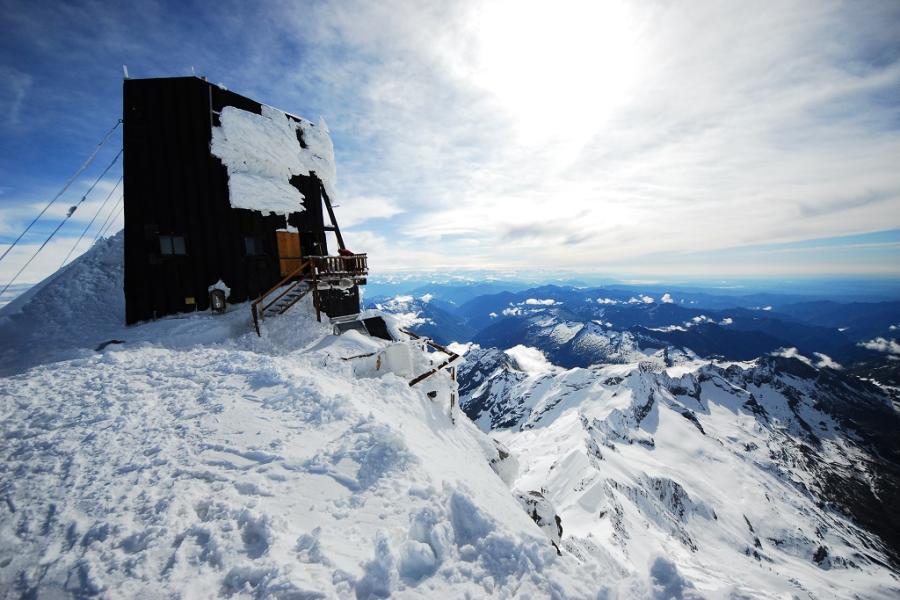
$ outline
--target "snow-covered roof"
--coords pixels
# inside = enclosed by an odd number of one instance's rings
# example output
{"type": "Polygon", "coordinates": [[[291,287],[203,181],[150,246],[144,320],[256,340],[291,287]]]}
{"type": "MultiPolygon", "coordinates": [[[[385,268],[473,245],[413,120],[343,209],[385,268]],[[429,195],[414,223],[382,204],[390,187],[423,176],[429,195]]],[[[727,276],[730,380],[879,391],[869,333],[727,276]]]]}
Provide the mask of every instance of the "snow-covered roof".
{"type": "Polygon", "coordinates": [[[336,173],[333,146],[327,126],[321,118],[318,125],[289,115],[275,108],[263,105],[260,115],[227,105],[220,113],[220,125],[212,129],[211,153],[220,158],[228,173],[229,199],[232,207],[256,210],[265,213],[287,214],[302,211],[303,194],[290,183],[290,177],[297,175],[307,175],[314,171],[322,182],[330,198],[335,199],[334,181],[336,173]]]}

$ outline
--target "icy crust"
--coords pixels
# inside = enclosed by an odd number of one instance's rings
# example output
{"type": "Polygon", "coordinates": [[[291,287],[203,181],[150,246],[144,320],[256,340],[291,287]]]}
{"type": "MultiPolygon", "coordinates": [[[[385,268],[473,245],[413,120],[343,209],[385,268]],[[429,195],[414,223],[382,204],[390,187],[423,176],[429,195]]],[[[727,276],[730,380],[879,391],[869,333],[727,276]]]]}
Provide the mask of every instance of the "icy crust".
{"type": "Polygon", "coordinates": [[[700,360],[668,367],[662,355],[638,363],[562,369],[536,377],[518,371],[494,349],[480,351],[481,364],[462,376],[478,380],[464,389],[463,406],[518,458],[519,470],[513,486],[521,495],[538,489],[562,521],[561,551],[615,573],[632,573],[636,565],[652,564],[651,572],[671,573],[685,597],[735,597],[894,598],[900,591],[900,575],[891,567],[890,548],[854,523],[867,509],[889,521],[892,507],[880,505],[870,490],[890,490],[891,466],[860,444],[856,434],[844,428],[842,419],[824,409],[835,403],[851,404],[850,415],[889,410],[885,395],[873,389],[848,390],[833,372],[820,370],[793,359],[774,357],[748,363],[712,364],[700,360]],[[873,504],[857,511],[863,501],[873,504]]]}
{"type": "Polygon", "coordinates": [[[229,106],[224,108],[220,115],[220,125],[213,128],[210,150],[212,154],[220,158],[228,172],[229,198],[232,207],[285,215],[303,210],[302,202],[304,195],[289,182],[292,176],[316,173],[332,201],[336,198],[334,185],[336,176],[333,146],[327,126],[322,119],[318,125],[301,119],[296,119],[277,109],[263,105],[260,115],[229,106]]]}

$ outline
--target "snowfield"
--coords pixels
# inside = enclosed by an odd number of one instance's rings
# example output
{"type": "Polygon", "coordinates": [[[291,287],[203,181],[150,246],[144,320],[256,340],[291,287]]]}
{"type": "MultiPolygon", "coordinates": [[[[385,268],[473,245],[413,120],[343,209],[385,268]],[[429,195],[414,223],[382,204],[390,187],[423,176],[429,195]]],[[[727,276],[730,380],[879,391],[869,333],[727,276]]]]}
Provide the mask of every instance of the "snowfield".
{"type": "MultiPolygon", "coordinates": [[[[0,379],[0,421],[4,442],[0,451],[0,593],[3,597],[74,598],[348,598],[418,597],[583,598],[648,597],[685,586],[674,564],[660,556],[628,573],[611,573],[556,549],[490,464],[501,462],[496,445],[460,412],[451,421],[449,393],[455,384],[444,374],[414,388],[394,373],[373,373],[370,362],[342,359],[383,349],[389,343],[352,332],[336,338],[327,325],[315,323],[309,303],[264,323],[263,338],[251,333],[247,305],[232,306],[226,315],[194,314],[126,328],[122,325],[120,236],[105,241],[0,313],[5,378],[0,379]]],[[[508,460],[497,471],[509,479],[508,460]]]]}

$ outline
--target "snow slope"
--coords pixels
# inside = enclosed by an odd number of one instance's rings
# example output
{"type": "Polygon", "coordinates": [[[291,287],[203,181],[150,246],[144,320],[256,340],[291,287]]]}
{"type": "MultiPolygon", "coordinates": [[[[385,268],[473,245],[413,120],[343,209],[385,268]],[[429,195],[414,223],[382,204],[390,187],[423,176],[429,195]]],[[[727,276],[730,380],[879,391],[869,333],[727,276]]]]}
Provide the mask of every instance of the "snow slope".
{"type": "MultiPolygon", "coordinates": [[[[315,322],[308,302],[265,324],[261,339],[251,332],[247,306],[235,306],[222,316],[196,314],[127,328],[122,326],[120,274],[114,263],[122,244],[119,237],[103,243],[3,311],[4,357],[15,361],[14,374],[0,379],[0,421],[4,442],[0,451],[0,588],[1,597],[281,598],[480,597],[548,598],[649,597],[664,589],[683,590],[687,584],[665,556],[615,576],[571,554],[560,555],[489,463],[500,460],[495,444],[461,414],[452,423],[448,394],[454,384],[444,375],[428,380],[436,399],[394,374],[373,372],[370,364],[344,358],[381,350],[388,343],[351,332],[335,338],[328,327],[315,322]],[[54,341],[61,346],[59,353],[34,351],[27,346],[54,341]],[[94,352],[95,341],[111,337],[123,341],[94,352]]],[[[509,460],[498,471],[510,478],[509,460]]]]}
{"type": "Polygon", "coordinates": [[[832,370],[816,368],[791,358],[771,357],[755,362],[716,365],[686,356],[673,357],[662,351],[639,362],[533,373],[522,372],[498,349],[473,349],[460,376],[463,407],[481,425],[507,447],[521,465],[513,486],[520,495],[537,490],[556,510],[562,525],[562,551],[615,573],[627,574],[662,550],[697,593],[723,592],[736,597],[769,598],[896,598],[900,592],[897,537],[898,460],[896,438],[877,438],[879,420],[886,436],[894,436],[899,420],[888,396],[872,385],[851,382],[832,370]]]}
{"type": "Polygon", "coordinates": [[[99,241],[92,249],[0,309],[0,376],[19,373],[34,365],[79,357],[92,356],[98,346],[113,340],[126,341],[130,344],[150,343],[174,349],[221,342],[247,332],[244,317],[249,313],[246,307],[231,306],[223,319],[204,312],[191,315],[177,315],[131,328],[124,328],[124,308],[123,232],[99,241]]]}

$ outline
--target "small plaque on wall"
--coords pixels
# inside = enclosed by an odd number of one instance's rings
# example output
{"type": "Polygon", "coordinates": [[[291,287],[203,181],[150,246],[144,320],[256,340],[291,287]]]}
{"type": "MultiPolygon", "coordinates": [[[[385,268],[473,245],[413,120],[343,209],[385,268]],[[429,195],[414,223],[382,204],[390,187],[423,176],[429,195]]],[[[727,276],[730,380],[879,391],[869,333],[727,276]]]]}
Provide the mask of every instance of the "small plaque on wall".
{"type": "Polygon", "coordinates": [[[193,297],[186,297],[185,300],[185,304],[188,305],[195,305],[195,298],[193,297]]]}

